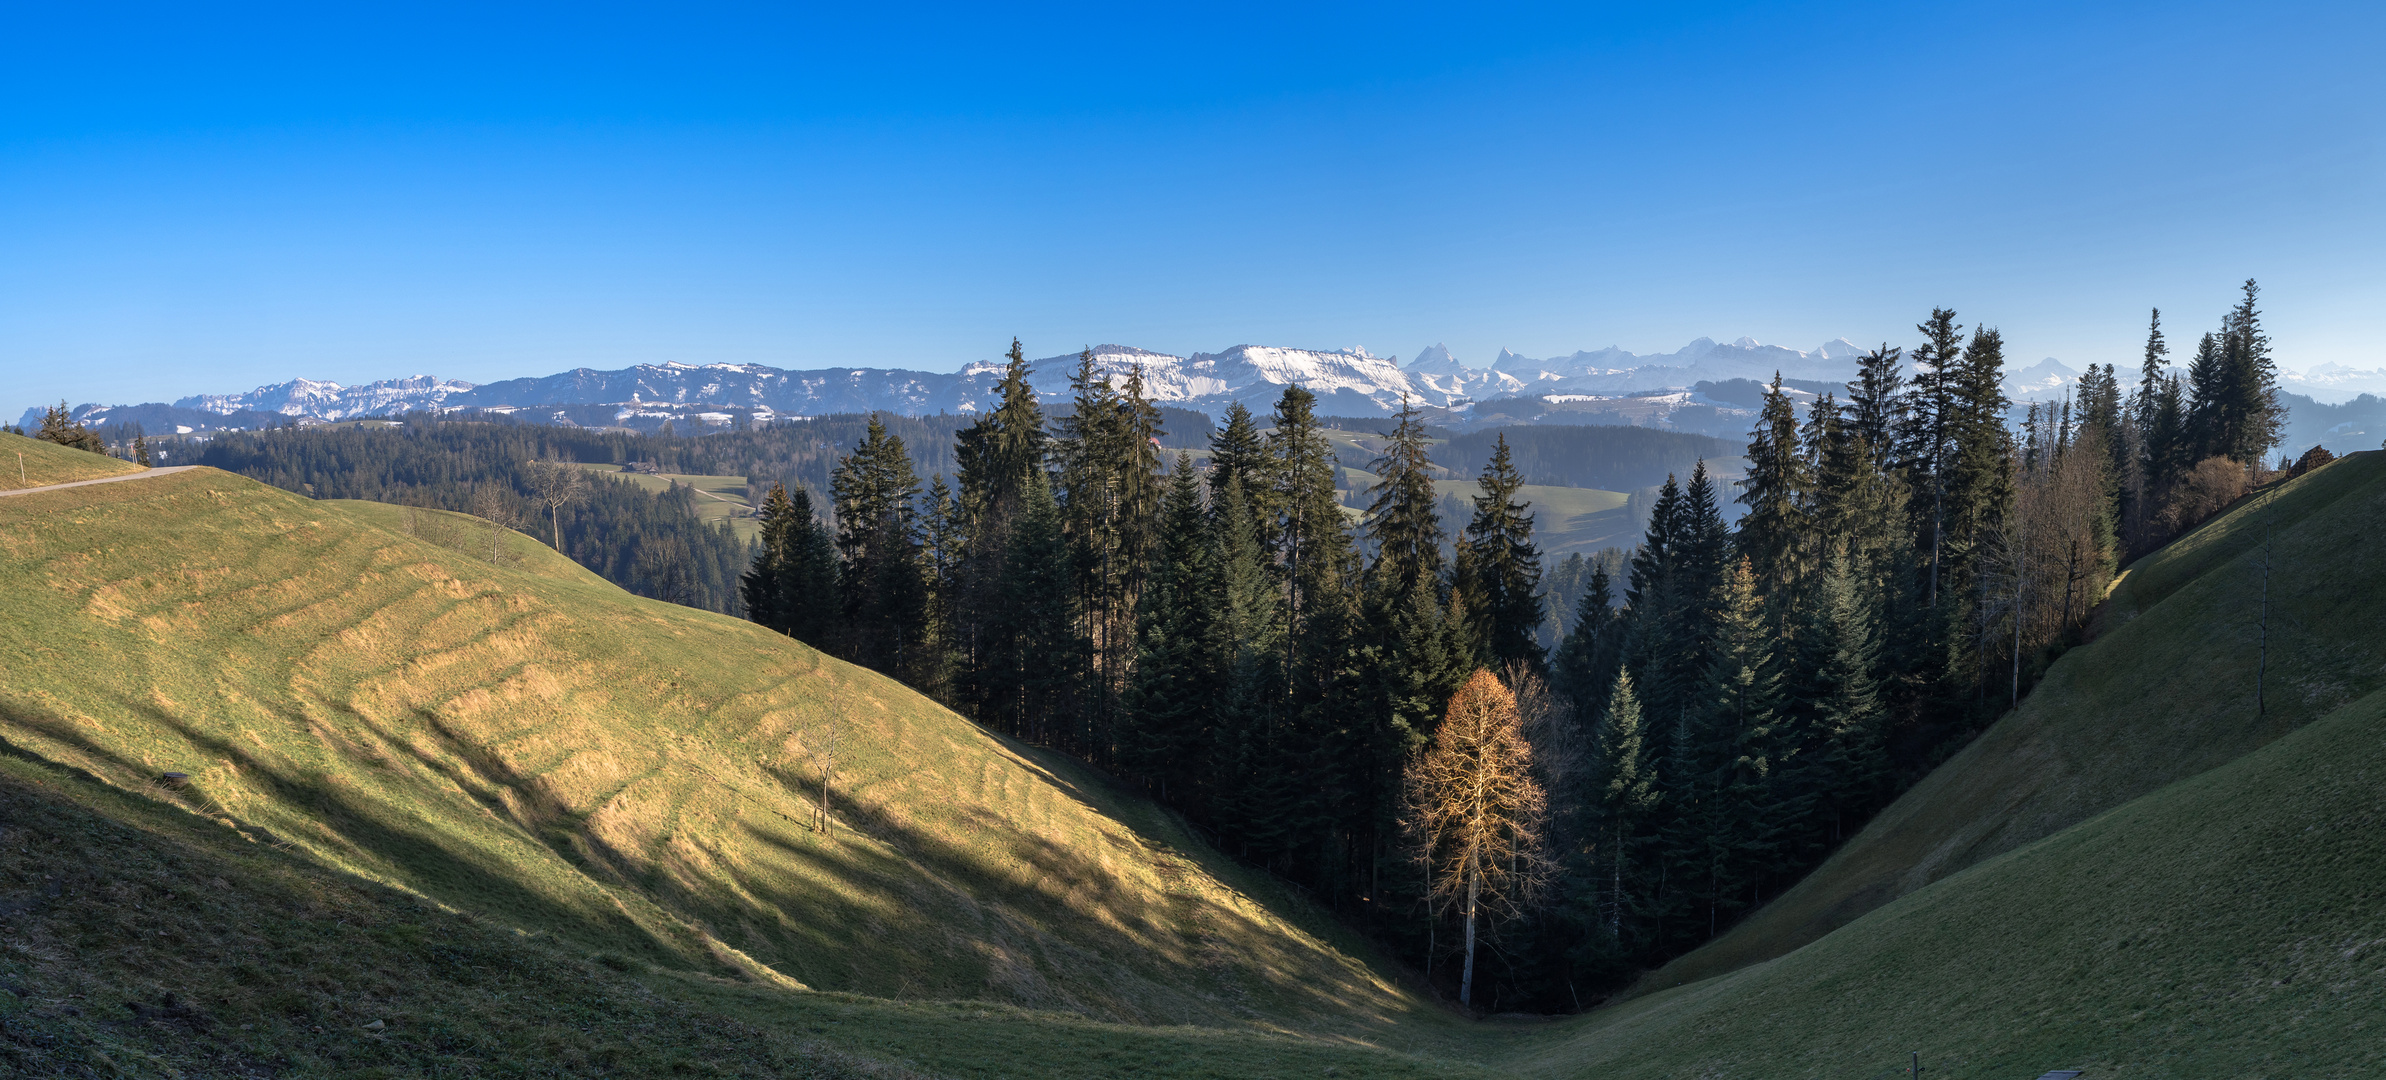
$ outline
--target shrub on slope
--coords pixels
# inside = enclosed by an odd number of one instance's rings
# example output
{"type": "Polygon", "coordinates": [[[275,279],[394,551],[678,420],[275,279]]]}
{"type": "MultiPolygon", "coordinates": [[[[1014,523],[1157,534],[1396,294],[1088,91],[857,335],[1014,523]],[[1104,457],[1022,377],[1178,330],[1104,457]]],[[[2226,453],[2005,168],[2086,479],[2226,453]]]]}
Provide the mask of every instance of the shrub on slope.
{"type": "Polygon", "coordinates": [[[152,481],[25,496],[0,503],[0,651],[19,658],[0,696],[0,734],[28,753],[81,768],[337,866],[499,922],[654,964],[897,998],[975,998],[1133,1023],[1260,1024],[1355,1034],[1391,1032],[1401,1018],[1441,1019],[1369,970],[1322,919],[1305,929],[1263,902],[1272,887],[1212,857],[1173,820],[1064,760],[994,738],[898,684],[737,620],[632,597],[520,538],[521,562],[502,567],[379,527],[395,510],[305,500],[208,469],[152,481]],[[833,837],[808,827],[820,771],[812,747],[838,732],[833,837]],[[165,770],[191,774],[170,790],[151,783],[165,770]]]}
{"type": "Polygon", "coordinates": [[[1900,896],[2169,784],[2233,760],[2386,683],[2386,635],[2380,635],[2377,612],[2386,601],[2386,546],[2368,539],[2386,533],[2386,452],[2351,455],[2289,482],[2270,500],[2253,499],[2133,565],[2116,587],[2100,638],[2063,656],[2021,706],[1892,804],[1807,878],[1713,942],[1643,979],[1639,991],[1680,985],[1785,954],[1900,896]],[[2266,522],[2275,544],[2266,716],[2255,715],[2256,633],[2262,584],[2258,569],[2266,522]]]}

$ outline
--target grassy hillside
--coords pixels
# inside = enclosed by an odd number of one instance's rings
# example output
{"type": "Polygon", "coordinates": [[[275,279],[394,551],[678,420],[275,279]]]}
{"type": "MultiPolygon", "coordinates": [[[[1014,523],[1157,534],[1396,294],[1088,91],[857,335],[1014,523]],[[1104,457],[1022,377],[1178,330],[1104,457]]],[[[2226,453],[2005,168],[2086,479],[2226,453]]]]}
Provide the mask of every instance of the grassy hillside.
{"type": "Polygon", "coordinates": [[[2386,532],[2386,453],[2356,454],[2286,484],[2272,500],[2249,502],[2132,566],[2117,587],[2099,639],[2062,657],[2023,704],[1892,805],[1807,879],[1713,943],[1643,980],[1643,990],[1675,986],[1783,955],[1894,899],[2172,783],[2233,760],[2386,685],[2386,641],[2377,616],[2386,601],[2386,545],[2368,540],[2386,532]],[[2255,706],[2256,630],[2262,583],[2256,567],[2267,521],[2275,542],[2266,716],[2255,706]]]}
{"type": "Polygon", "coordinates": [[[1599,1077],[1847,1077],[1895,1075],[1918,1050],[1930,1077],[2027,1078],[2055,1068],[2084,1069],[2097,1080],[2164,1077],[2366,1078],[2386,1071],[2386,859],[2378,839],[2386,824],[2386,691],[2359,699],[2253,753],[1908,894],[1795,953],[1555,1026],[1549,1043],[1505,1063],[1518,1074],[1599,1077]]]}
{"type": "Polygon", "coordinates": [[[913,1002],[789,990],[746,979],[653,966],[552,934],[533,934],[323,867],[301,852],[92,779],[9,748],[0,771],[0,985],[0,1073],[30,1076],[691,1076],[852,1078],[1026,1075],[1092,1079],[1128,1074],[1161,1077],[1472,1076],[1479,1070],[1358,1045],[1240,1028],[1136,1027],[971,1001],[913,1002]]]}
{"type": "Polygon", "coordinates": [[[142,466],[116,458],[71,448],[24,436],[0,432],[0,490],[11,490],[106,477],[141,471],[142,466]]]}
{"type": "Polygon", "coordinates": [[[894,683],[737,620],[631,597],[519,535],[507,566],[405,535],[396,507],[311,501],[209,469],[155,480],[20,497],[0,505],[0,652],[15,658],[0,698],[0,734],[16,749],[223,824],[221,829],[565,947],[691,980],[730,976],[786,994],[799,985],[902,1002],[963,999],[1075,1016],[1072,1024],[1196,1025],[1239,1033],[1292,1032],[1433,1051],[1461,1035],[1457,1024],[1369,969],[1362,948],[1265,881],[1217,858],[1175,820],[1065,760],[999,740],[894,683]],[[833,733],[839,744],[828,834],[810,826],[823,763],[812,751],[833,733]]]}

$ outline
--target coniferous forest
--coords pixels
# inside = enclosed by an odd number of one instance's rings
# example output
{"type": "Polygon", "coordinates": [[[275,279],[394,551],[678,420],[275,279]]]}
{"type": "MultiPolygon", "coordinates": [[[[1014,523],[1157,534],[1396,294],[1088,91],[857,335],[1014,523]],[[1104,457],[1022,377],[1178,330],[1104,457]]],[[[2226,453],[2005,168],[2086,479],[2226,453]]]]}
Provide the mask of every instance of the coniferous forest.
{"type": "Polygon", "coordinates": [[[2206,519],[2266,477],[2283,420],[2253,281],[2181,371],[2154,314],[2137,387],[2125,397],[2113,366],[2091,367],[2068,398],[2009,419],[2001,334],[1935,309],[1911,346],[1875,349],[1845,389],[1800,412],[1776,381],[1749,436],[1747,477],[1725,488],[1699,467],[1662,485],[1642,543],[1624,559],[1567,562],[1583,583],[1554,650],[1537,638],[1550,593],[1514,447],[1492,432],[1464,520],[1442,515],[1426,426],[1414,409],[1385,422],[1376,485],[1355,518],[1336,500],[1334,456],[1311,393],[1289,386],[1265,417],[1235,405],[1209,438],[1206,463],[1164,449],[1163,419],[1134,378],[1110,381],[1083,357],[1067,414],[1056,421],[1036,399],[1015,342],[997,406],[958,431],[953,474],[923,478],[892,424],[874,419],[833,469],[831,507],[783,487],[765,501],[762,547],[741,585],[751,618],[904,680],[999,732],[1081,757],[1179,810],[1226,851],[1290,881],[1480,1008],[1574,1010],[1713,936],[1794,882],[1892,798],[2018,700],[2057,655],[2078,642],[2121,563],[2206,519]],[[1454,834],[1449,801],[1428,790],[1459,763],[1519,794],[1454,834]],[[1477,889],[1448,887],[1461,864],[1477,889]]]}

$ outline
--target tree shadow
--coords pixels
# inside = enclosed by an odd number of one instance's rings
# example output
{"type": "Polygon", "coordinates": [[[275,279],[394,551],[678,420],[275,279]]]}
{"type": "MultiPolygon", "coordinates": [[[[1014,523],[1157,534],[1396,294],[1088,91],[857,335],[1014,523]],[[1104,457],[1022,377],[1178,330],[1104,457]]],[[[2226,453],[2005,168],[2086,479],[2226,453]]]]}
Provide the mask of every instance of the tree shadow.
{"type": "MultiPolygon", "coordinates": [[[[565,903],[471,854],[469,845],[441,835],[426,823],[402,823],[362,792],[327,775],[307,775],[273,763],[150,705],[134,702],[117,703],[149,723],[180,736],[201,753],[235,767],[257,792],[318,826],[315,832],[345,847],[354,862],[439,902],[610,948],[628,947],[656,961],[684,967],[696,959],[656,936],[613,904],[580,906],[565,903]]],[[[152,769],[85,736],[72,721],[37,711],[18,701],[0,701],[0,722],[61,745],[117,776],[100,778],[219,820],[234,818],[214,804],[190,805],[207,795],[201,777],[182,781],[171,791],[131,780],[152,775],[152,769]]],[[[18,743],[13,752],[54,765],[66,765],[18,743]]],[[[275,839],[252,822],[237,822],[251,838],[275,839]]],[[[516,828],[535,841],[539,836],[516,822],[516,828]]],[[[288,846],[307,847],[306,841],[286,840],[288,846]]]]}

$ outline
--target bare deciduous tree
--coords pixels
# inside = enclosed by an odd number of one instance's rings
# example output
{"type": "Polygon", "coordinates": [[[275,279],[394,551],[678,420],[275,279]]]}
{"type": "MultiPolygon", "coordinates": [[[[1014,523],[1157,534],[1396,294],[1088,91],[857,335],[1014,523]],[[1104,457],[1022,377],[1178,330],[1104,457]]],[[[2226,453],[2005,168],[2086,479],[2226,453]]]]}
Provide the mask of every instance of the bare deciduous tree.
{"type": "Polygon", "coordinates": [[[553,460],[535,460],[527,463],[527,471],[537,498],[550,510],[551,546],[560,551],[559,508],[577,502],[585,496],[588,480],[586,472],[575,465],[553,460]]]}
{"type": "Polygon", "coordinates": [[[476,486],[470,500],[470,513],[489,523],[487,528],[488,560],[493,563],[502,563],[504,559],[502,541],[505,533],[512,530],[518,522],[515,505],[496,483],[483,483],[476,486]]]}
{"type": "Polygon", "coordinates": [[[1547,812],[1546,796],[1533,775],[1532,755],[1513,694],[1491,672],[1479,670],[1454,695],[1434,741],[1407,769],[1404,822],[1414,855],[1429,879],[1428,901],[1437,915],[1458,908],[1464,926],[1464,965],[1459,994],[1461,1003],[1470,1006],[1478,919],[1486,912],[1498,917],[1520,914],[1538,900],[1549,876],[1542,850],[1542,831],[1547,812]]]}
{"type": "Polygon", "coordinates": [[[815,737],[807,730],[799,730],[793,737],[794,748],[797,755],[807,758],[819,777],[819,796],[814,809],[814,828],[825,836],[833,836],[833,816],[830,811],[829,796],[839,756],[841,729],[833,723],[822,736],[815,737]]]}

